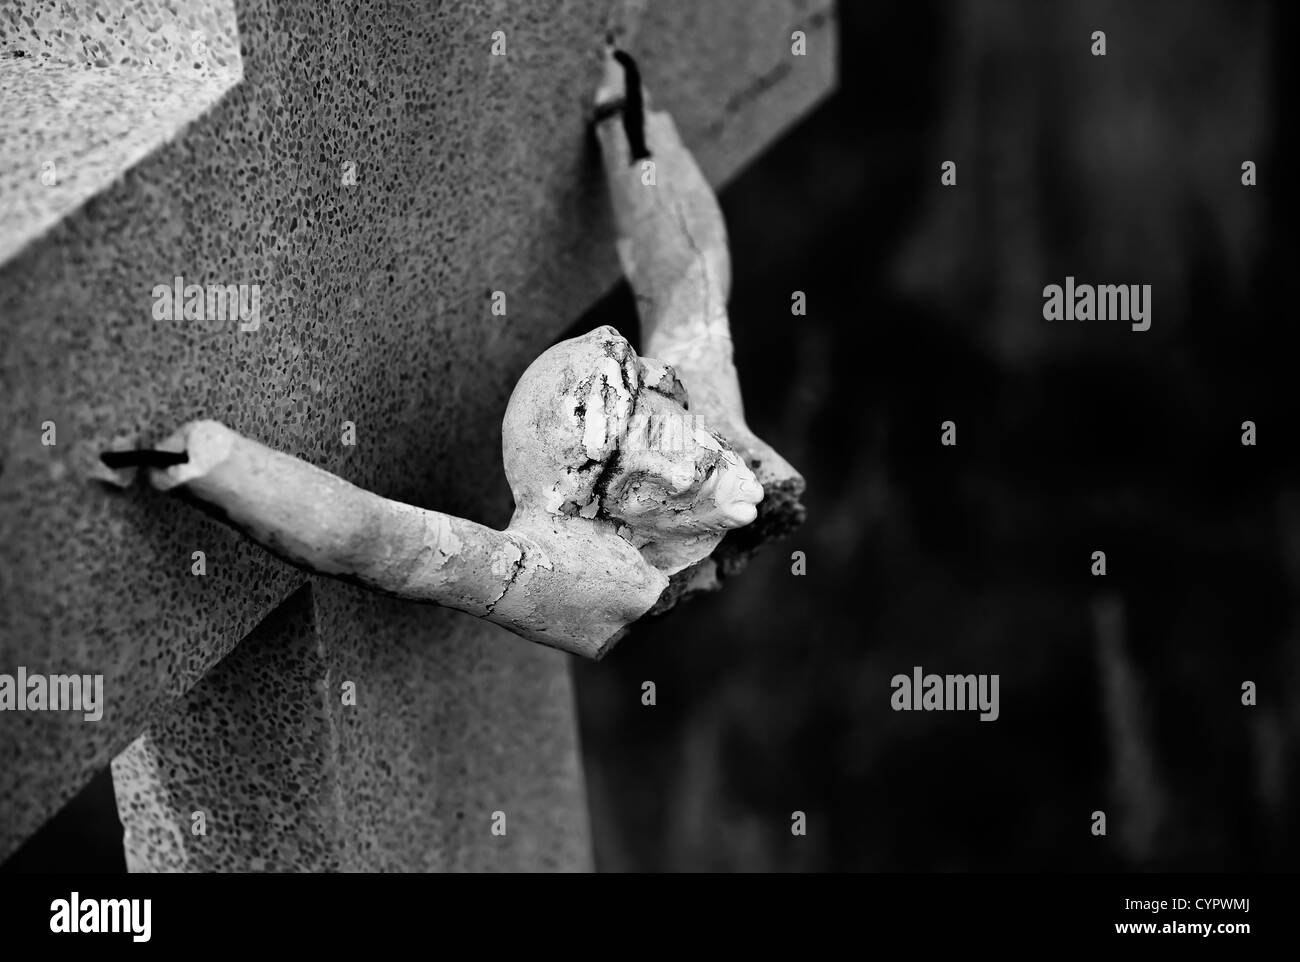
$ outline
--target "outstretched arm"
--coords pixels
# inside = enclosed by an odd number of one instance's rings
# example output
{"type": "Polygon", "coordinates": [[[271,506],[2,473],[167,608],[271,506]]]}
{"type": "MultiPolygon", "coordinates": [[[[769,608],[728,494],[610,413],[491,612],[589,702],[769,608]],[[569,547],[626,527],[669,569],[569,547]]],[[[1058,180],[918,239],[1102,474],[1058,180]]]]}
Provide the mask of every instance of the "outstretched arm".
{"type": "Polygon", "coordinates": [[[597,659],[658,599],[668,581],[607,525],[581,519],[530,520],[501,532],[462,518],[386,499],[293,456],[269,448],[214,421],[189,422],[159,445],[160,452],[184,452],[185,461],[150,470],[153,487],[191,500],[276,555],[308,572],[344,579],[404,599],[450,607],[494,622],[529,640],[597,659]]]}
{"type": "Polygon", "coordinates": [[[386,593],[418,601],[430,601],[486,617],[511,584],[511,576],[523,553],[513,536],[471,521],[393,501],[367,491],[313,465],[244,436],[213,420],[189,422],[158,446],[162,450],[186,452],[186,462],[150,471],[153,487],[189,498],[283,559],[312,572],[350,580],[386,593]]]}

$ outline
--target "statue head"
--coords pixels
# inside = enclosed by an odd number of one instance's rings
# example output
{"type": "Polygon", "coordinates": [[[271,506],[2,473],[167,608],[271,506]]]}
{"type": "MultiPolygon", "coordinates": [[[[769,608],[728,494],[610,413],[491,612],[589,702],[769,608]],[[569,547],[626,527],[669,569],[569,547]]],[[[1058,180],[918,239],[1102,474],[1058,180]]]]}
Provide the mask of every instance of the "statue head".
{"type": "Polygon", "coordinates": [[[503,460],[519,516],[539,513],[612,522],[619,534],[638,547],[658,566],[679,569],[682,553],[665,548],[672,543],[691,542],[693,555],[705,557],[726,531],[754,521],[763,490],[752,473],[727,442],[689,412],[687,392],[671,367],[652,359],[639,357],[625,338],[609,326],[552,346],[532,363],[515,386],[503,423],[503,460]],[[712,542],[702,553],[697,548],[702,541],[712,542]]]}

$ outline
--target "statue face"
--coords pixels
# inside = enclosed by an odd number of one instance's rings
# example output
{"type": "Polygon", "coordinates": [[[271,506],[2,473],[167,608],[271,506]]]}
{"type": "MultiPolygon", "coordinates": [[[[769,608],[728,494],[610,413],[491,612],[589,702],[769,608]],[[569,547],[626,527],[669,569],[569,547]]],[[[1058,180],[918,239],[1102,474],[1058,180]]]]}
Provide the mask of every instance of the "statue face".
{"type": "Polygon", "coordinates": [[[728,530],[754,521],[763,492],[754,475],[726,442],[676,400],[654,391],[643,392],[620,440],[619,447],[600,484],[603,513],[642,534],[666,535],[675,532],[693,534],[728,530]]]}
{"type": "MultiPolygon", "coordinates": [[[[553,346],[533,362],[517,384],[503,423],[503,454],[518,512],[611,520],[637,546],[692,540],[694,554],[708,555],[700,536],[717,535],[754,521],[763,488],[730,445],[688,410],[686,390],[670,366],[639,356],[615,329],[604,327],[553,346]]],[[[659,548],[656,558],[675,553],[659,548]]]]}

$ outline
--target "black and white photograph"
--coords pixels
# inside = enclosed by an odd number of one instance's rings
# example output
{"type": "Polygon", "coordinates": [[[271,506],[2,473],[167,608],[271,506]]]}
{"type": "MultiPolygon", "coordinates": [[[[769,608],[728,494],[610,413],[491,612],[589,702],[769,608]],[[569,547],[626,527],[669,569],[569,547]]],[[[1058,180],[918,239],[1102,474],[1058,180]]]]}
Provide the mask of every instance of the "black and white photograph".
{"type": "Polygon", "coordinates": [[[797,915],[786,896],[823,908],[851,874],[858,921],[875,931],[981,925],[986,946],[1211,944],[1227,955],[1282,934],[1281,906],[1300,863],[1300,403],[1295,384],[1294,53],[1300,5],[1270,0],[0,0],[0,932],[45,946],[190,948],[211,936],[186,906],[221,899],[223,927],[343,906],[399,905],[392,937],[416,933],[422,903],[538,902],[542,892],[412,876],[617,874],[619,881],[547,884],[557,903],[684,901],[683,911],[797,915]],[[793,876],[751,892],[749,875],[793,876]]]}

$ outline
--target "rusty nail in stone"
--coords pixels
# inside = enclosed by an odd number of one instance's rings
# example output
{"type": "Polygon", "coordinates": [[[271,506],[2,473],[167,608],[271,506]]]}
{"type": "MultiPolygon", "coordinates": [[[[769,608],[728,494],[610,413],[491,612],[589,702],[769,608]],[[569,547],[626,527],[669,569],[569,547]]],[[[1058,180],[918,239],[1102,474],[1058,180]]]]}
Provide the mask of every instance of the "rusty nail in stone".
{"type": "Polygon", "coordinates": [[[188,455],[186,451],[168,451],[148,449],[133,449],[121,451],[105,451],[100,454],[100,460],[108,467],[114,470],[135,467],[163,468],[188,462],[188,455]]]}

